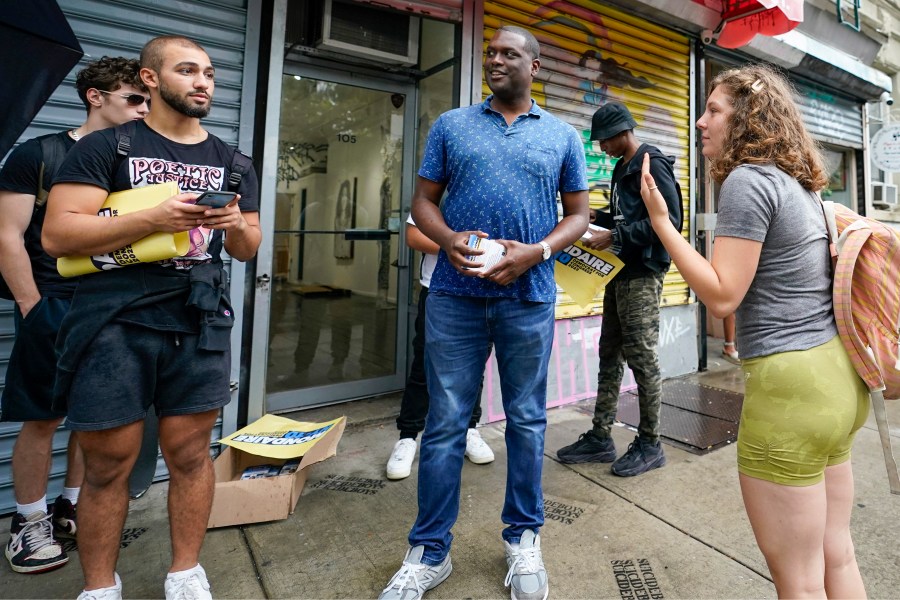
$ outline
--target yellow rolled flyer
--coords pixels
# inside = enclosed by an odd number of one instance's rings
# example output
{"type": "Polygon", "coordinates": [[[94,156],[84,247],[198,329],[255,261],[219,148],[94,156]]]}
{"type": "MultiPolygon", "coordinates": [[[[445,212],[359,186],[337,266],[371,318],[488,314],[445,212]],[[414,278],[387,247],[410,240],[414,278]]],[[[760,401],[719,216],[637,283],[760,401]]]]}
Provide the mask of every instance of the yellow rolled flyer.
{"type": "MultiPolygon", "coordinates": [[[[106,254],[91,256],[64,257],[57,260],[57,271],[64,277],[72,277],[126,266],[144,262],[154,262],[185,255],[190,249],[189,231],[175,233],[157,232],[151,234],[115,251],[106,254]]],[[[173,181],[111,193],[97,215],[111,218],[141,210],[152,208],[180,192],[177,184],[173,181]]]]}
{"type": "Polygon", "coordinates": [[[624,266],[623,262],[610,252],[590,249],[579,240],[556,254],[555,279],[558,285],[580,306],[585,307],[592,303],[605,285],[620,272],[624,266]]]}

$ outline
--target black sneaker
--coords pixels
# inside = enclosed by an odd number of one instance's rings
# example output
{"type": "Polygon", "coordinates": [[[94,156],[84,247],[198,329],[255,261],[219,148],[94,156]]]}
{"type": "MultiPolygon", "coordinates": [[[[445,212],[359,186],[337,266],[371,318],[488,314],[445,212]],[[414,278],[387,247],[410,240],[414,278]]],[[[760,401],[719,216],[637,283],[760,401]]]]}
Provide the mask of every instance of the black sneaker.
{"type": "Polygon", "coordinates": [[[557,451],[557,456],[561,463],[570,464],[596,462],[606,463],[613,462],[616,458],[616,450],[612,438],[600,438],[591,430],[579,436],[576,442],[557,451]]]}
{"type": "Polygon", "coordinates": [[[75,539],[77,530],[76,519],[76,506],[72,504],[69,500],[64,498],[60,495],[56,499],[51,509],[54,536],[57,538],[64,538],[75,539]]]}
{"type": "Polygon", "coordinates": [[[51,570],[63,566],[69,559],[64,549],[53,537],[50,516],[42,511],[38,511],[26,517],[18,513],[14,515],[10,529],[11,537],[4,554],[15,572],[33,574],[51,570]]]}
{"type": "Polygon", "coordinates": [[[637,436],[629,446],[625,454],[613,463],[611,470],[613,474],[624,477],[636,476],[650,470],[662,467],[667,463],[660,441],[652,443],[637,436]]]}

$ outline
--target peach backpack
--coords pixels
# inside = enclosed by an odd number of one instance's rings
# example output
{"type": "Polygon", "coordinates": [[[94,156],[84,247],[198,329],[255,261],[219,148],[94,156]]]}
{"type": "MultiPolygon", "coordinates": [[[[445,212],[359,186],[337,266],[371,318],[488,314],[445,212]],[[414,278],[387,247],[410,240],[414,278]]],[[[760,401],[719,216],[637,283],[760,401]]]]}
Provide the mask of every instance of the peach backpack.
{"type": "Polygon", "coordinates": [[[900,494],[900,479],[891,448],[889,426],[886,418],[884,399],[900,399],[900,232],[876,220],[861,216],[842,205],[828,201],[823,203],[834,267],[833,299],[835,318],[840,337],[857,372],[869,389],[883,449],[892,494],[900,494]]]}

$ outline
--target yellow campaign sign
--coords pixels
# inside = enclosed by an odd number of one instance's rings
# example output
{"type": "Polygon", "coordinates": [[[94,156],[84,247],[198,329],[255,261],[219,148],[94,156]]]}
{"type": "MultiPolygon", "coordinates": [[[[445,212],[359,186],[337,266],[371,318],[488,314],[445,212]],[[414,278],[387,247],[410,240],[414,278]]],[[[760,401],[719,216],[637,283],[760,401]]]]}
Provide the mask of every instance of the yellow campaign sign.
{"type": "Polygon", "coordinates": [[[345,417],[322,423],[301,422],[274,415],[268,414],[240,430],[220,440],[221,443],[251,454],[277,459],[288,459],[301,457],[329,431],[345,417]]]}
{"type": "Polygon", "coordinates": [[[614,277],[619,273],[624,266],[623,262],[610,252],[587,248],[581,241],[577,241],[572,245],[567,247],[556,255],[555,278],[558,285],[580,306],[585,307],[592,303],[603,287],[614,277]]]}

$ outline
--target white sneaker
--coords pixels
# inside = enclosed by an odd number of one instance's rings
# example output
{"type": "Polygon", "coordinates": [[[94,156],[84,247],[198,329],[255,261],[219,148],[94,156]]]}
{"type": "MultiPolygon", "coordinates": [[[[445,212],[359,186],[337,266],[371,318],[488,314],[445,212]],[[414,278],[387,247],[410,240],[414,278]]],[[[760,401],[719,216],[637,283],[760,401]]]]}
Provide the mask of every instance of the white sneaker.
{"type": "Polygon", "coordinates": [[[387,478],[391,480],[397,480],[406,478],[410,475],[412,465],[417,449],[417,443],[415,439],[407,438],[403,438],[396,442],[386,466],[387,478]]]}
{"type": "Polygon", "coordinates": [[[420,563],[425,547],[420,545],[409,549],[402,565],[379,596],[379,600],[419,600],[425,592],[435,587],[444,581],[452,573],[452,564],[449,553],[439,565],[431,566],[420,563]]]}
{"type": "Polygon", "coordinates": [[[165,581],[165,596],[166,600],[212,600],[210,589],[205,570],[198,564],[191,569],[168,574],[165,581]]]}
{"type": "Polygon", "coordinates": [[[96,589],[88,591],[84,590],[78,595],[77,600],[122,600],[122,585],[121,580],[118,574],[114,572],[115,585],[110,587],[96,589]]]}
{"type": "Polygon", "coordinates": [[[735,347],[735,342],[725,342],[723,345],[722,355],[725,360],[733,364],[741,364],[739,354],[735,347]]]}
{"type": "Polygon", "coordinates": [[[511,600],[546,600],[549,594],[549,587],[547,573],[543,564],[540,546],[540,537],[533,530],[524,530],[519,544],[511,544],[504,541],[506,558],[509,569],[504,584],[510,588],[511,600]]]}
{"type": "Polygon", "coordinates": [[[471,428],[467,430],[465,455],[473,464],[485,464],[493,462],[495,459],[494,453],[475,428],[471,428]]]}

